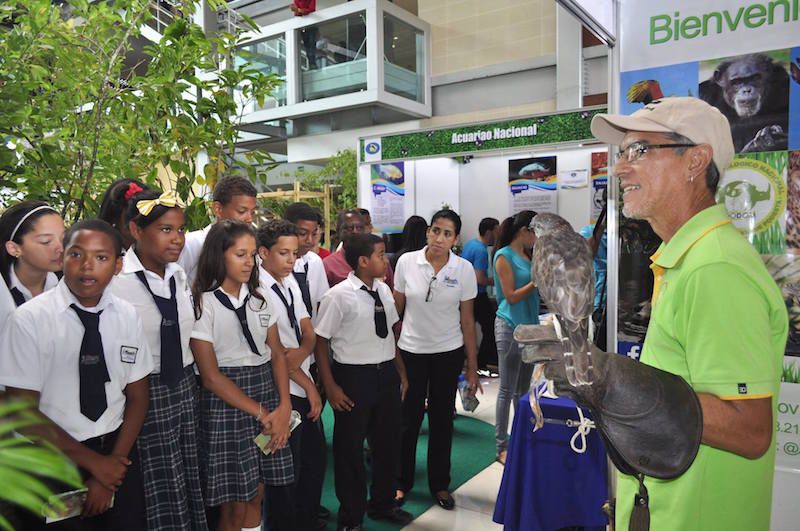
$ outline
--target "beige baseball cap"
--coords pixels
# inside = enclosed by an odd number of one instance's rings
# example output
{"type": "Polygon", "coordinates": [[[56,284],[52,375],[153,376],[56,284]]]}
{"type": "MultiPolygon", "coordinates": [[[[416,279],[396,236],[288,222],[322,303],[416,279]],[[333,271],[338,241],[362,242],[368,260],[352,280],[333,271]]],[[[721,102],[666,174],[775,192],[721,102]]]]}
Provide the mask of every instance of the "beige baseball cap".
{"type": "Polygon", "coordinates": [[[699,99],[691,97],[669,97],[653,101],[631,115],[603,114],[594,115],[591,125],[591,131],[596,138],[610,144],[620,145],[625,135],[630,131],[665,133],[677,133],[689,139],[696,144],[709,144],[712,148],[714,161],[721,174],[730,164],[735,154],[729,121],[718,109],[699,99]]]}

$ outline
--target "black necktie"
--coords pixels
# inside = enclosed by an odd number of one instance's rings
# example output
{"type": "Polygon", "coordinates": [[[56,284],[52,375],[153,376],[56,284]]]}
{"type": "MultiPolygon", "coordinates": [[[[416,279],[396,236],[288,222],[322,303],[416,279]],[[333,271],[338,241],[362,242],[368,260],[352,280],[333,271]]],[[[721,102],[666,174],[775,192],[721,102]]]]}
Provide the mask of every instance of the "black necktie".
{"type": "Polygon", "coordinates": [[[374,314],[375,330],[377,335],[381,338],[386,338],[388,334],[388,329],[384,305],[383,304],[377,291],[373,291],[362,285],[361,289],[369,294],[373,298],[375,303],[374,314]]]}
{"type": "Polygon", "coordinates": [[[243,304],[238,308],[234,308],[228,296],[219,289],[213,293],[223,306],[235,313],[239,321],[244,335],[252,352],[257,355],[261,356],[248,325],[246,316],[247,304],[250,297],[249,293],[245,298],[243,304]]]}
{"type": "Polygon", "coordinates": [[[290,288],[289,290],[290,302],[288,302],[282,293],[277,283],[272,285],[272,289],[278,296],[285,307],[287,312],[290,324],[294,331],[298,344],[302,343],[302,337],[299,325],[296,318],[294,303],[294,297],[290,288]]]}
{"type": "Polygon", "coordinates": [[[107,408],[107,403],[105,387],[105,383],[110,381],[105,359],[101,336],[99,330],[99,318],[102,311],[96,313],[85,311],[79,308],[75,304],[71,304],[71,308],[75,311],[85,329],[80,351],[79,362],[79,385],[80,407],[81,413],[92,421],[97,421],[107,408]]]}
{"type": "Polygon", "coordinates": [[[161,343],[160,352],[160,380],[169,388],[173,388],[180,382],[183,372],[183,356],[176,293],[176,281],[174,275],[170,280],[170,298],[166,298],[155,295],[146,279],[144,271],[137,271],[136,275],[151,295],[161,315],[160,336],[161,343]]]}
{"type": "Polygon", "coordinates": [[[11,287],[9,291],[14,301],[16,306],[18,307],[25,303],[26,299],[20,290],[16,287],[11,287]]]}
{"type": "Polygon", "coordinates": [[[304,304],[310,317],[312,314],[312,304],[308,279],[308,274],[309,264],[305,262],[304,268],[304,272],[293,271],[293,274],[300,288],[304,304]]]}

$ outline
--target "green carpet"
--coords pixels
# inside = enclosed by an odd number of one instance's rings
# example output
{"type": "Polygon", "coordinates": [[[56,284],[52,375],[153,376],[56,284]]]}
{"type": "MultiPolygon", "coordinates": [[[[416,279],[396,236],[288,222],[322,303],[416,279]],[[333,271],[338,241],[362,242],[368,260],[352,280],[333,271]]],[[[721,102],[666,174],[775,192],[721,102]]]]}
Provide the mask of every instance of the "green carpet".
{"type": "MultiPolygon", "coordinates": [[[[458,414],[454,422],[454,429],[451,474],[451,492],[491,464],[495,458],[494,439],[494,427],[482,421],[458,414]]],[[[427,480],[427,458],[428,424],[426,415],[422,425],[417,448],[417,461],[414,490],[407,494],[403,509],[409,512],[416,518],[433,505],[434,501],[428,491],[427,480]]],[[[328,459],[321,503],[332,512],[327,529],[331,531],[336,529],[337,514],[339,503],[335,494],[333,468],[332,443],[334,416],[331,407],[327,404],[322,414],[328,446],[328,459]]],[[[374,521],[365,516],[364,525],[368,531],[394,531],[400,529],[399,525],[374,521]]]]}

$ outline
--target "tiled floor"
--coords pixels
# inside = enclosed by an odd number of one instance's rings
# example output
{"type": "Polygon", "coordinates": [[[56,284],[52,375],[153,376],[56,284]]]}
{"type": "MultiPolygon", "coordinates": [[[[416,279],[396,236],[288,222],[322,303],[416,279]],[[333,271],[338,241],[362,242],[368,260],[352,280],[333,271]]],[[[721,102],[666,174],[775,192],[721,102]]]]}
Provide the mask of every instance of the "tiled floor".
{"type": "MultiPolygon", "coordinates": [[[[411,531],[493,531],[502,530],[503,526],[492,522],[492,515],[504,468],[498,463],[493,463],[453,492],[456,505],[454,511],[447,511],[435,505],[403,529],[411,531]]],[[[459,414],[471,415],[494,426],[495,412],[495,403],[498,391],[499,379],[493,379],[482,379],[484,394],[478,396],[480,404],[475,413],[464,413],[457,399],[457,409],[459,414]]]]}

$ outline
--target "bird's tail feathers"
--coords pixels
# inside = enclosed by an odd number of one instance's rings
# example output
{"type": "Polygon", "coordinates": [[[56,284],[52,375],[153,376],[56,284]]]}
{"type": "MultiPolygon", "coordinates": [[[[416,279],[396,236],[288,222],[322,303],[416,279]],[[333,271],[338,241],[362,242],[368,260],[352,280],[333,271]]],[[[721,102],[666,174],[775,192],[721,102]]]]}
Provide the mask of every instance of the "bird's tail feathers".
{"type": "Polygon", "coordinates": [[[564,348],[564,358],[567,377],[572,386],[590,385],[594,379],[590,348],[588,339],[589,325],[588,317],[578,322],[567,321],[558,315],[558,319],[563,335],[562,343],[564,348]]]}

